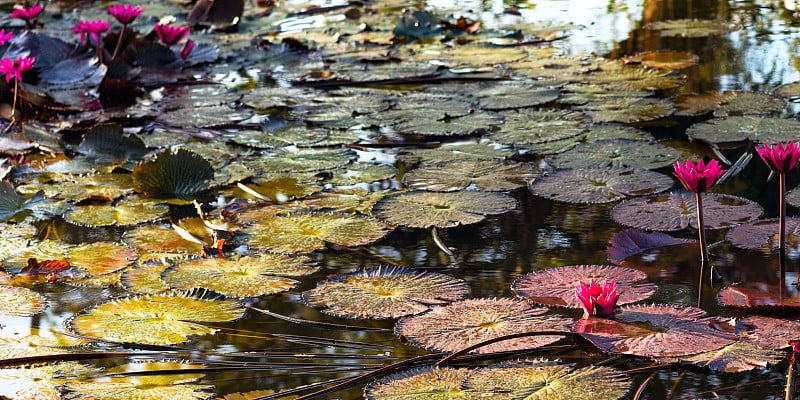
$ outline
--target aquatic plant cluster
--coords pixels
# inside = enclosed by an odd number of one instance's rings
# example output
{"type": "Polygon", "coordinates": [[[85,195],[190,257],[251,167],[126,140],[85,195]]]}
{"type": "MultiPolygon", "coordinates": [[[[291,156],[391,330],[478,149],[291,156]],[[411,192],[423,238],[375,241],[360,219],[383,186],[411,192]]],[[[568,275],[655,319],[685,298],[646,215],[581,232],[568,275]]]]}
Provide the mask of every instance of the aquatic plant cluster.
{"type": "MultiPolygon", "coordinates": [[[[786,189],[800,152],[796,139],[800,122],[779,116],[800,93],[800,83],[785,84],[772,94],[738,91],[698,94],[678,93],[700,60],[692,53],[659,50],[615,60],[564,51],[567,34],[580,35],[580,25],[542,22],[511,30],[481,28],[481,22],[382,2],[314,7],[218,0],[187,5],[151,1],[26,3],[0,8],[0,117],[0,324],[0,397],[17,399],[40,398],[308,399],[348,389],[369,399],[492,398],[667,398],[656,371],[671,370],[729,383],[746,379],[735,373],[765,368],[771,387],[793,395],[800,322],[781,313],[800,305],[786,261],[795,260],[800,218],[787,217],[786,204],[800,205],[800,191],[786,189]],[[778,177],[778,218],[762,219],[762,203],[723,192],[768,168],[778,177]],[[749,281],[728,273],[732,251],[744,258],[759,254],[766,272],[749,281]],[[577,231],[606,246],[600,257],[573,249],[577,231]],[[681,126],[682,144],[664,140],[663,126],[681,126]],[[325,29],[293,24],[329,16],[325,29]],[[766,165],[747,165],[756,152],[766,165]],[[535,240],[538,256],[526,246],[535,240]]],[[[661,35],[721,36],[741,27],[719,20],[656,21],[646,28],[661,35]]],[[[731,387],[690,387],[687,396],[706,389],[731,393],[731,387]]]]}

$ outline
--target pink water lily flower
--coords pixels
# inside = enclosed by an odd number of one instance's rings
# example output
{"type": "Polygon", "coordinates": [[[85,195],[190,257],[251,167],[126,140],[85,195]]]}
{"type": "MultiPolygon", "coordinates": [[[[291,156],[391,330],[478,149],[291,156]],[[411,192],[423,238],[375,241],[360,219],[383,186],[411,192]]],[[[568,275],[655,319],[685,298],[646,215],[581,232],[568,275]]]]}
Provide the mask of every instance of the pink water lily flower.
{"type": "Polygon", "coordinates": [[[110,6],[108,9],[111,15],[119,22],[124,25],[128,25],[129,24],[139,17],[143,10],[141,7],[130,5],[124,5],[120,4],[118,5],[110,6]]]}
{"type": "Polygon", "coordinates": [[[72,27],[73,33],[81,35],[80,40],[83,41],[86,34],[90,34],[93,40],[98,40],[98,34],[105,32],[109,29],[110,23],[99,20],[94,20],[88,21],[84,20],[76,22],[76,25],[72,27]]]}
{"type": "Polygon", "coordinates": [[[0,73],[5,74],[6,81],[10,82],[12,78],[16,78],[21,81],[23,73],[33,68],[33,65],[35,61],[35,57],[21,57],[15,60],[12,60],[8,58],[3,58],[0,62],[0,73]]]}
{"type": "Polygon", "coordinates": [[[180,51],[180,54],[182,58],[187,58],[190,54],[195,44],[195,41],[191,39],[187,39],[187,40],[182,47],[180,51]]]}
{"type": "Polygon", "coordinates": [[[168,25],[162,25],[157,23],[153,26],[155,26],[155,30],[159,38],[162,42],[168,46],[172,46],[176,44],[188,35],[189,29],[188,27],[176,27],[168,25]]]}
{"type": "Polygon", "coordinates": [[[614,278],[609,282],[605,279],[602,285],[596,283],[592,277],[588,285],[581,281],[576,286],[576,296],[581,303],[586,316],[592,315],[600,317],[605,317],[609,316],[613,313],[620,295],[617,292],[616,281],[614,278]]]}
{"type": "Polygon", "coordinates": [[[696,193],[700,193],[705,191],[711,187],[727,170],[722,170],[717,160],[712,160],[706,165],[702,159],[695,165],[689,159],[683,164],[676,162],[673,166],[675,171],[675,175],[681,182],[686,189],[696,193]]]}
{"type": "Polygon", "coordinates": [[[795,142],[790,142],[785,146],[779,143],[774,146],[769,146],[765,144],[761,147],[755,146],[758,153],[771,170],[781,173],[785,173],[792,169],[800,158],[800,146],[795,142]]]}
{"type": "Polygon", "coordinates": [[[0,46],[1,46],[5,44],[15,36],[14,33],[10,32],[5,32],[4,30],[0,30],[0,46]]]}
{"type": "Polygon", "coordinates": [[[30,21],[34,19],[41,13],[42,9],[42,5],[38,5],[28,8],[20,7],[13,10],[10,17],[24,20],[26,21],[30,21]]]}

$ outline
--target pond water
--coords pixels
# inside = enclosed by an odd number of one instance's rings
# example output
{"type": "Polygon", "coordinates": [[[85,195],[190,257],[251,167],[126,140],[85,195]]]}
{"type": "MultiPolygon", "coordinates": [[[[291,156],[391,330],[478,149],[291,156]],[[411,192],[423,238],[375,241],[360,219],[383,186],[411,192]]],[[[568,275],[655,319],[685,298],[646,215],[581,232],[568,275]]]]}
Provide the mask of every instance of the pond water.
{"type": "MultiPolygon", "coordinates": [[[[77,145],[92,119],[119,121],[130,132],[140,133],[150,147],[173,143],[176,133],[197,150],[257,126],[270,129],[300,124],[304,116],[334,130],[364,124],[363,119],[334,123],[319,116],[308,98],[290,106],[251,106],[246,93],[257,88],[303,86],[331,72],[352,80],[383,79],[422,75],[433,70],[415,65],[396,70],[373,67],[387,63],[381,50],[403,8],[426,9],[453,23],[461,16],[481,22],[481,30],[500,32],[497,42],[520,40],[507,33],[544,22],[576,25],[527,39],[546,39],[542,44],[521,46],[532,54],[540,47],[552,46],[568,56],[583,55],[588,64],[664,49],[697,55],[699,62],[672,74],[686,76],[681,86],[655,91],[651,97],[662,99],[689,93],[705,94],[732,91],[771,93],[779,86],[800,80],[797,50],[800,33],[800,5],[790,1],[657,0],[588,2],[579,0],[505,1],[460,1],[456,10],[450,1],[383,2],[365,7],[352,5],[310,15],[288,14],[313,7],[330,7],[340,3],[293,1],[279,4],[270,16],[247,18],[261,11],[248,3],[239,33],[192,33],[200,43],[218,43],[224,58],[191,71],[197,77],[210,77],[225,84],[237,103],[256,116],[233,121],[233,108],[208,118],[221,118],[224,123],[203,125],[186,122],[198,117],[187,110],[224,91],[202,93],[147,87],[148,93],[129,109],[116,108],[47,121],[46,128],[55,133],[60,122],[69,128],[59,132],[68,144],[77,145]],[[318,39],[319,51],[348,65],[361,57],[378,61],[339,68],[333,63],[308,66],[316,60],[306,55],[262,45],[261,54],[247,48],[254,33],[274,43],[291,36],[308,45],[318,39]],[[647,24],[682,19],[726,21],[731,30],[694,37],[661,34],[647,24]],[[198,97],[177,107],[182,113],[154,115],[141,111],[173,95],[198,97]],[[361,33],[377,47],[321,44],[340,32],[361,33]],[[358,20],[346,20],[344,12],[355,9],[364,13],[364,23],[373,26],[378,33],[371,37],[358,20]],[[167,128],[151,122],[159,119],[167,128]]],[[[349,320],[328,315],[304,304],[299,293],[312,289],[327,277],[391,263],[460,277],[471,287],[468,298],[514,298],[510,283],[525,274],[564,265],[607,265],[609,240],[627,227],[612,220],[611,211],[620,201],[604,204],[568,204],[534,196],[526,187],[505,191],[519,203],[517,207],[474,224],[437,230],[442,240],[454,253],[448,256],[436,242],[429,229],[398,227],[385,237],[363,247],[331,246],[309,254],[321,270],[297,279],[301,283],[285,293],[245,298],[246,305],[299,319],[385,329],[381,331],[346,331],[291,323],[251,310],[234,322],[209,324],[220,329],[215,335],[198,336],[178,346],[190,349],[165,353],[156,359],[190,360],[212,367],[232,367],[206,373],[198,382],[217,396],[256,390],[281,391],[359,374],[362,364],[383,365],[429,352],[403,342],[392,332],[396,319],[349,320]],[[345,358],[275,357],[233,357],[233,352],[313,353],[345,358]],[[265,364],[250,370],[227,362],[244,360],[265,364]],[[286,363],[319,363],[312,368],[288,367],[286,363]],[[357,372],[328,371],[352,366],[357,372]],[[310,338],[330,340],[313,345],[310,338]],[[292,340],[285,334],[308,337],[292,340]]],[[[770,368],[734,373],[713,372],[693,366],[630,374],[631,388],[624,398],[630,398],[647,381],[639,399],[729,398],[734,399],[784,399],[787,361],[770,368]]],[[[0,317],[0,336],[9,339],[37,333],[47,338],[64,331],[75,314],[115,296],[131,294],[120,284],[85,286],[59,281],[22,284],[47,297],[48,307],[37,315],[0,317]]],[[[659,289],[647,302],[698,306],[699,263],[697,247],[669,247],[648,251],[628,259],[624,265],[642,270],[659,289]]],[[[352,140],[360,162],[396,165],[399,176],[358,186],[373,191],[402,188],[402,175],[419,166],[402,161],[402,153],[424,141],[429,149],[444,144],[475,143],[502,128],[498,125],[469,136],[404,135],[394,122],[389,127],[377,123],[369,138],[352,140]]],[[[724,242],[711,249],[714,283],[704,287],[700,306],[712,316],[746,316],[752,314],[719,306],[714,295],[725,285],[747,281],[778,284],[777,253],[739,249],[724,242]]],[[[630,124],[680,152],[680,159],[715,158],[708,145],[688,142],[687,127],[712,118],[710,112],[692,116],[671,116],[630,124]]],[[[552,357],[582,367],[599,363],[625,371],[655,365],[645,358],[604,354],[585,341],[568,338],[521,357],[552,357]]],[[[711,190],[755,200],[764,210],[764,219],[778,216],[777,180],[766,181],[770,172],[757,156],[743,171],[711,190]]],[[[36,222],[39,235],[74,245],[126,239],[130,227],[81,227],[58,217],[36,222]]],[[[516,76],[498,65],[482,69],[474,59],[460,65],[457,56],[443,61],[432,55],[428,61],[470,71],[463,76],[479,79],[516,76]]],[[[461,91],[458,81],[427,85],[382,85],[377,88],[401,104],[411,92],[461,91]]],[[[43,16],[46,29],[56,32],[68,19],[102,17],[103,7],[67,8],[60,16],[43,16]]],[[[231,184],[203,201],[207,213],[235,196],[251,198],[231,184]]],[[[217,168],[229,161],[226,152],[238,148],[234,156],[250,162],[241,141],[219,153],[199,151],[217,168]]],[[[552,158],[521,147],[513,159],[549,169],[552,158]]],[[[800,250],[796,237],[789,240],[787,282],[796,282],[800,250]]],[[[167,10],[183,21],[187,7],[138,2],[147,13],[167,10]]],[[[733,162],[753,145],[742,143],[722,143],[720,152],[733,162]]],[[[18,171],[8,177],[28,197],[41,187],[20,188],[38,176],[18,171]]],[[[437,54],[442,34],[422,39],[414,54],[437,54]]],[[[134,360],[148,360],[154,356],[132,356],[85,363],[109,368],[134,360]]],[[[196,215],[193,205],[170,205],[171,221],[196,215]]],[[[321,398],[359,399],[364,383],[321,398]]],[[[798,106],[791,102],[770,115],[793,119],[798,106]]],[[[45,150],[27,156],[31,162],[52,165],[45,150]]],[[[725,240],[726,229],[708,230],[709,244],[725,240]]],[[[698,231],[688,228],[669,233],[675,237],[695,239],[698,231]]],[[[557,309],[551,312],[578,320],[582,313],[575,309],[557,309]]],[[[569,109],[573,104],[553,101],[533,107],[569,109]]],[[[790,190],[800,184],[796,171],[787,175],[790,190]]],[[[95,344],[95,351],[122,351],[118,346],[95,344]]],[[[134,27],[147,32],[155,16],[134,27]]],[[[213,293],[194,290],[193,294],[221,298],[213,293]]],[[[671,175],[671,166],[654,169],[671,175]]],[[[132,163],[115,170],[127,174],[132,163]]],[[[796,286],[788,285],[789,294],[796,296],[796,286]]],[[[407,56],[400,44],[396,57],[407,56]]],[[[484,38],[465,35],[465,42],[484,38]]],[[[305,164],[325,159],[305,158],[305,164]]],[[[772,316],[792,316],[787,310],[772,316]]],[[[259,186],[250,179],[244,185],[259,186]]],[[[798,209],[789,207],[789,217],[798,209]]]]}

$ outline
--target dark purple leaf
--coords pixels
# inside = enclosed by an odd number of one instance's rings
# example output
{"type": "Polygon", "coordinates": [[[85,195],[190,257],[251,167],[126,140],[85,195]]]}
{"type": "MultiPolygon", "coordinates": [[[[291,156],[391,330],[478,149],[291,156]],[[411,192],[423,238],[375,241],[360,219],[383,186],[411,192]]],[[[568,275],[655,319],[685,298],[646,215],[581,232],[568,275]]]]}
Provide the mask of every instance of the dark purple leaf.
{"type": "Polygon", "coordinates": [[[697,241],[693,240],[675,238],[667,234],[656,232],[649,233],[636,229],[626,229],[613,236],[609,241],[612,246],[607,247],[608,260],[617,265],[630,256],[637,254],[650,249],[680,244],[697,243],[697,241]]]}
{"type": "MultiPolygon", "coordinates": [[[[776,250],[779,246],[779,218],[769,219],[757,220],[737,227],[731,230],[727,233],[726,238],[735,246],[747,249],[757,249],[776,250]]],[[[786,234],[787,245],[791,247],[796,247],[800,245],[800,218],[796,217],[791,217],[786,219],[786,234]]]]}
{"type": "Polygon", "coordinates": [[[761,316],[751,316],[740,320],[736,324],[736,333],[740,335],[743,341],[753,344],[761,348],[772,350],[787,348],[790,340],[800,340],[800,322],[791,320],[761,316]]]}

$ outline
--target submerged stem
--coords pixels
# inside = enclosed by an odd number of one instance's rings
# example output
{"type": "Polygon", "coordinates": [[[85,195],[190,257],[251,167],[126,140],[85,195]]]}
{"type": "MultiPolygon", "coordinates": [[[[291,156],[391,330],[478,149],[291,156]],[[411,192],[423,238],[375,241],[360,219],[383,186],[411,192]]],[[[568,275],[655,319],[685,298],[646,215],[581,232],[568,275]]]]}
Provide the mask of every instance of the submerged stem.
{"type": "Polygon", "coordinates": [[[709,261],[708,251],[704,228],[704,222],[702,206],[702,192],[696,192],[697,214],[698,230],[699,234],[700,246],[702,261],[705,263],[709,261]]]}

